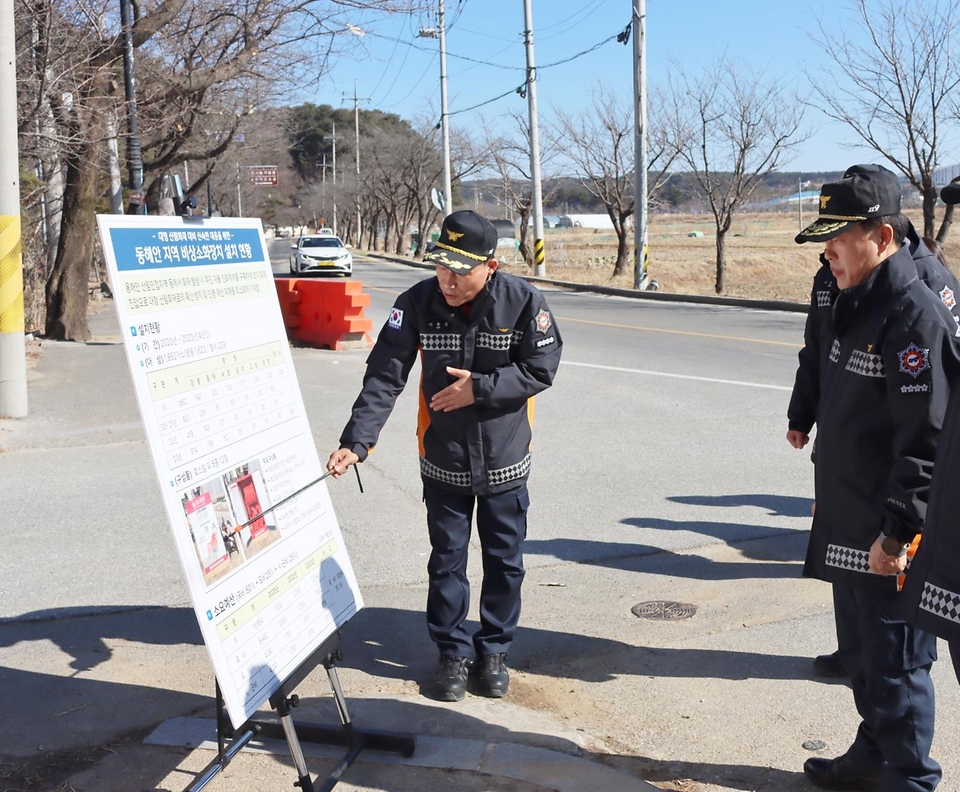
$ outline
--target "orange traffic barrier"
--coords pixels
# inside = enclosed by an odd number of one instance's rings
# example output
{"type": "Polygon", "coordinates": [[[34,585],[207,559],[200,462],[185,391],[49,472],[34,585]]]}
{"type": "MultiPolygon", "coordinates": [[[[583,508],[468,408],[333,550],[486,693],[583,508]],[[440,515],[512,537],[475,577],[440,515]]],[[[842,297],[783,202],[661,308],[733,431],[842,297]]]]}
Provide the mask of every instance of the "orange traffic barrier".
{"type": "Polygon", "coordinates": [[[289,330],[287,335],[291,335],[289,331],[298,327],[300,323],[299,307],[302,301],[302,293],[296,287],[296,281],[291,279],[275,279],[277,292],[285,327],[289,330]]]}
{"type": "Polygon", "coordinates": [[[300,278],[296,279],[276,279],[276,286],[284,319],[290,338],[307,346],[337,350],[372,347],[372,321],[364,315],[364,309],[370,302],[370,295],[363,293],[363,283],[356,281],[331,281],[300,278]]]}

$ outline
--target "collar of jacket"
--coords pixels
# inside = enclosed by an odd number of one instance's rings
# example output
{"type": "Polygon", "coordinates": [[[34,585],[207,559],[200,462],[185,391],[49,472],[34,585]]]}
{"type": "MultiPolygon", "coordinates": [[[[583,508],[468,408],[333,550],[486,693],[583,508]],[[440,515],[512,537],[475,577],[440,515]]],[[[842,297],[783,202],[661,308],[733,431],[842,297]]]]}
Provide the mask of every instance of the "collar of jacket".
{"type": "Polygon", "coordinates": [[[471,303],[469,314],[464,316],[460,306],[454,307],[447,303],[439,287],[439,281],[435,282],[434,297],[434,305],[443,313],[448,314],[463,324],[470,325],[479,320],[496,301],[495,293],[497,285],[498,272],[495,270],[488,279],[481,290],[471,303]]]}
{"type": "Polygon", "coordinates": [[[862,309],[866,309],[876,301],[893,295],[918,278],[908,244],[904,244],[900,249],[880,263],[865,282],[841,291],[834,304],[834,323],[838,332],[842,332],[846,326],[862,309]]]}

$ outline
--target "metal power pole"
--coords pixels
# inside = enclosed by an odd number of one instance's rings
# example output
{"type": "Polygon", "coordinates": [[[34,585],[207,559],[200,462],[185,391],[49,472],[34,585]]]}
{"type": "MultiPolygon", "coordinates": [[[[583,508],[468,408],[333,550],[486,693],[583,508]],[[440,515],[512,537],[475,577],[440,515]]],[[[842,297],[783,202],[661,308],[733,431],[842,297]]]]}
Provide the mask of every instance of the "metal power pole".
{"type": "Polygon", "coordinates": [[[634,284],[635,289],[645,290],[649,284],[647,263],[648,243],[648,209],[647,205],[648,193],[648,156],[646,87],[645,0],[632,0],[633,6],[632,24],[633,28],[634,57],[635,121],[635,161],[634,284]]]}
{"type": "Polygon", "coordinates": [[[334,235],[338,235],[337,216],[337,204],[336,200],[337,192],[336,150],[336,144],[337,138],[335,121],[332,124],[332,134],[324,138],[332,141],[332,169],[333,191],[333,219],[332,228],[334,235]]]}
{"type": "Polygon", "coordinates": [[[27,415],[27,398],[23,274],[22,264],[18,137],[16,108],[17,104],[13,0],[0,0],[0,106],[9,109],[0,114],[0,418],[21,418],[27,415]]]}
{"type": "Polygon", "coordinates": [[[544,251],[544,240],[538,123],[536,92],[536,76],[532,20],[531,0],[524,0],[525,26],[524,33],[527,65],[526,72],[526,87],[529,111],[530,149],[531,171],[531,195],[534,226],[534,253],[535,275],[541,277],[545,276],[544,251]]]}
{"type": "Polygon", "coordinates": [[[443,162],[444,214],[449,214],[452,210],[452,189],[450,151],[446,63],[444,0],[439,0],[439,20],[440,75],[441,91],[441,123],[443,162]]]}
{"type": "Polygon", "coordinates": [[[799,227],[799,231],[802,233],[803,229],[802,194],[803,190],[803,186],[802,177],[798,177],[798,207],[799,227]]]}
{"type": "Polygon", "coordinates": [[[130,185],[128,196],[128,214],[145,214],[145,206],[143,190],[143,164],[139,133],[134,70],[134,53],[130,4],[129,0],[120,0],[121,20],[123,43],[123,68],[128,121],[127,158],[130,185]]]}
{"type": "Polygon", "coordinates": [[[361,185],[360,172],[360,147],[359,124],[359,99],[357,95],[357,85],[355,79],[354,96],[355,124],[355,153],[356,175],[356,219],[357,227],[355,241],[355,245],[359,247],[361,245],[362,233],[362,218],[360,194],[361,185]]]}
{"type": "Polygon", "coordinates": [[[424,38],[439,38],[440,70],[441,102],[441,117],[440,121],[442,144],[443,211],[445,215],[450,213],[452,209],[452,184],[450,156],[449,128],[446,67],[445,21],[444,0],[439,0],[438,28],[421,28],[416,36],[424,38]]]}

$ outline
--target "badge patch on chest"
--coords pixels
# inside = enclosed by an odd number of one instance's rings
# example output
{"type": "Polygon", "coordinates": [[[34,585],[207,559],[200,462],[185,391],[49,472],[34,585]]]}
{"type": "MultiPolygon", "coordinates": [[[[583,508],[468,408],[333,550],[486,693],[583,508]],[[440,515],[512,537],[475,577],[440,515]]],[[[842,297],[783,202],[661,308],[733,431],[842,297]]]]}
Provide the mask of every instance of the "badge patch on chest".
{"type": "Polygon", "coordinates": [[[926,370],[930,367],[929,354],[930,356],[930,349],[920,347],[912,342],[907,348],[899,352],[900,371],[909,374],[915,378],[922,372],[926,370]]]}
{"type": "Polygon", "coordinates": [[[547,333],[552,325],[550,314],[545,310],[541,309],[535,317],[535,322],[537,331],[543,334],[547,333]]]}
{"type": "Polygon", "coordinates": [[[403,310],[394,307],[391,310],[388,322],[388,326],[393,329],[399,330],[402,329],[403,314],[403,310]]]}

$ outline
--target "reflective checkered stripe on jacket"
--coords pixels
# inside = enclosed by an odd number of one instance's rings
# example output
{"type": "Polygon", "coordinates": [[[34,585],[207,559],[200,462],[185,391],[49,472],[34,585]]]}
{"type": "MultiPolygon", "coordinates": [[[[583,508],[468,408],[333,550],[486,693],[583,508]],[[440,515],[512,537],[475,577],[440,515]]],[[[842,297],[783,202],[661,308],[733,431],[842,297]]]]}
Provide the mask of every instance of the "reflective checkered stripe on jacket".
{"type": "Polygon", "coordinates": [[[921,597],[919,607],[937,616],[960,624],[960,594],[945,589],[926,582],[921,597]]]}
{"type": "Polygon", "coordinates": [[[481,332],[477,333],[477,347],[483,347],[496,350],[508,350],[519,345],[524,335],[523,331],[519,330],[515,330],[509,333],[496,334],[481,332]]]}
{"type": "MultiPolygon", "coordinates": [[[[423,476],[449,485],[466,488],[471,487],[471,476],[469,472],[446,471],[421,456],[420,461],[420,469],[423,476]]],[[[508,467],[488,471],[488,481],[491,487],[508,483],[512,481],[522,479],[529,473],[531,466],[531,454],[528,453],[521,461],[508,467]]]]}
{"type": "Polygon", "coordinates": [[[885,371],[881,355],[863,352],[855,349],[851,354],[846,365],[846,370],[868,377],[885,378],[885,371]]]}
{"type": "Polygon", "coordinates": [[[462,339],[459,334],[451,333],[420,333],[420,342],[421,346],[424,351],[459,351],[462,347],[462,339]]]}
{"type": "MultiPolygon", "coordinates": [[[[420,342],[422,349],[426,351],[458,351],[462,349],[462,338],[459,334],[449,333],[420,333],[420,342]]],[[[523,331],[514,330],[508,333],[496,334],[481,332],[477,334],[476,346],[503,351],[508,350],[519,345],[523,337],[523,331]]]]}
{"type": "Polygon", "coordinates": [[[838,340],[834,339],[831,348],[829,355],[829,360],[835,363],[839,361],[839,359],[841,348],[838,340]]]}
{"type": "MultiPolygon", "coordinates": [[[[871,574],[875,574],[869,567],[869,551],[846,547],[834,544],[828,544],[825,561],[826,565],[849,571],[871,574]]],[[[907,560],[907,568],[911,564],[912,556],[908,555],[907,560]]]]}

